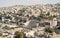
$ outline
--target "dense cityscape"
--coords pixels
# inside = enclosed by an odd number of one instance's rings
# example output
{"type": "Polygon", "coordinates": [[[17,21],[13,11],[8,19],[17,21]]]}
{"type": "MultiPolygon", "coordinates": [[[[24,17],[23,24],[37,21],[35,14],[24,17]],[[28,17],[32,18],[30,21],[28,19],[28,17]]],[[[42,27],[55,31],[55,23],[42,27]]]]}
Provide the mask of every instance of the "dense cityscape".
{"type": "Polygon", "coordinates": [[[57,4],[47,4],[43,5],[43,4],[38,5],[40,4],[28,6],[21,5],[17,5],[8,7],[4,7],[0,8],[0,38],[60,38],[60,3],[55,3],[57,4]]]}

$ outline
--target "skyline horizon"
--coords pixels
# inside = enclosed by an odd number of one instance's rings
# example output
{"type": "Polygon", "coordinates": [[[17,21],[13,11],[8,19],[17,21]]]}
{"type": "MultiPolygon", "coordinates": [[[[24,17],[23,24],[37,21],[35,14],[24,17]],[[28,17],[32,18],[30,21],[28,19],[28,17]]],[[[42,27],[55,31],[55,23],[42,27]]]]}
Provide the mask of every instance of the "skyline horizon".
{"type": "Polygon", "coordinates": [[[6,0],[1,0],[0,3],[1,6],[0,7],[6,7],[18,5],[22,5],[26,6],[27,5],[28,6],[41,4],[53,4],[60,3],[60,0],[31,0],[33,1],[29,0],[23,0],[25,1],[21,0],[14,0],[10,1],[12,0],[8,0],[4,1],[6,0]]]}

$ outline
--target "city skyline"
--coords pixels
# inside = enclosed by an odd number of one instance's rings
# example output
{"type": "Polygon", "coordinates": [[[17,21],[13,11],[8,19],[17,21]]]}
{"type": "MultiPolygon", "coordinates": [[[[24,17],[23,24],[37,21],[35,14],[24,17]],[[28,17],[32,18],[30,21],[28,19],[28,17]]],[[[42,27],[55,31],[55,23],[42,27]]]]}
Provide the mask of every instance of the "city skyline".
{"type": "Polygon", "coordinates": [[[0,7],[4,7],[16,5],[30,5],[41,4],[52,4],[59,3],[60,1],[60,0],[0,0],[0,7]]]}

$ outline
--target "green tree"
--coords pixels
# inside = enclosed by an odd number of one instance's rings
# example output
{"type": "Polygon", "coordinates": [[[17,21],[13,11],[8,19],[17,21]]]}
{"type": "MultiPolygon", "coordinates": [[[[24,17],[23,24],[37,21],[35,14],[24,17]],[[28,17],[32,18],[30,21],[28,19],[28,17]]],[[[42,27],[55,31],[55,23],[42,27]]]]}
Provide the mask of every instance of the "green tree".
{"type": "Polygon", "coordinates": [[[50,33],[56,32],[55,31],[55,30],[49,27],[47,28],[45,28],[45,32],[50,33]]]}
{"type": "Polygon", "coordinates": [[[17,35],[13,38],[24,38],[24,36],[23,32],[17,32],[19,31],[15,32],[15,35],[17,35]]]}
{"type": "Polygon", "coordinates": [[[40,14],[40,16],[38,17],[44,18],[45,15],[44,14],[40,14]]]}
{"type": "Polygon", "coordinates": [[[0,36],[2,36],[2,33],[0,33],[0,36]]]}
{"type": "Polygon", "coordinates": [[[48,16],[50,15],[50,12],[49,12],[45,15],[48,16]]]}

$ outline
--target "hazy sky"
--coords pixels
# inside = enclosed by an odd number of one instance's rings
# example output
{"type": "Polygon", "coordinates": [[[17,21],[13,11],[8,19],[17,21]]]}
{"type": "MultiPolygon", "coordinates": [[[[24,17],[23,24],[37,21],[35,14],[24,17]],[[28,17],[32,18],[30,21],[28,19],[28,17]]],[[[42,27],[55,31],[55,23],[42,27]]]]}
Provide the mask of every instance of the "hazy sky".
{"type": "Polygon", "coordinates": [[[29,5],[40,4],[53,3],[51,4],[55,3],[59,3],[60,1],[60,0],[0,0],[0,7],[3,7],[15,5],[29,5]]]}

